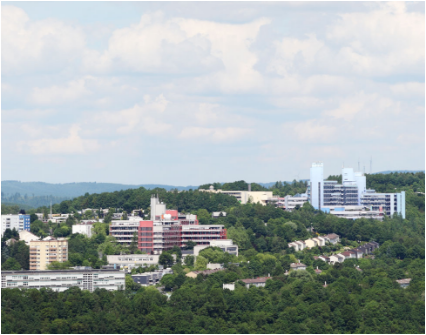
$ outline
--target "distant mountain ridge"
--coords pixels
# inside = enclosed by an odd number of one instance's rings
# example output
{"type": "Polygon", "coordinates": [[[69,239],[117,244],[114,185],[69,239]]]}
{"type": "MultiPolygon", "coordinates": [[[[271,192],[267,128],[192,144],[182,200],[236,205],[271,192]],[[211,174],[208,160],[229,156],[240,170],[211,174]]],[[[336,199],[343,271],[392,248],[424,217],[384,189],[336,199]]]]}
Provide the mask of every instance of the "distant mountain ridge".
{"type": "Polygon", "coordinates": [[[7,195],[12,195],[18,193],[22,195],[35,196],[44,196],[75,197],[83,195],[86,193],[95,193],[112,192],[129,189],[133,189],[143,187],[148,189],[161,188],[168,190],[175,189],[182,190],[197,189],[199,186],[177,186],[157,184],[147,184],[133,185],[109,183],[85,182],[54,184],[42,182],[24,182],[9,180],[1,181],[2,190],[2,194],[7,195]]]}

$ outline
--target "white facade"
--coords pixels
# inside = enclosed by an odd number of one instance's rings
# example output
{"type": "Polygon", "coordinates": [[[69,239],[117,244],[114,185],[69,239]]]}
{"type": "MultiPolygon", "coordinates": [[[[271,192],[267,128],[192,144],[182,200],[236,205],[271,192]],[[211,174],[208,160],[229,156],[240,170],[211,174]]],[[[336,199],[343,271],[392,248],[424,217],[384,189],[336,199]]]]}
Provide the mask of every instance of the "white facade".
{"type": "Polygon", "coordinates": [[[194,252],[193,256],[198,256],[201,250],[202,250],[209,247],[217,247],[222,249],[223,251],[228,253],[234,255],[238,256],[238,245],[234,244],[233,243],[232,239],[222,239],[220,240],[213,240],[207,241],[211,244],[207,245],[198,245],[193,248],[194,252]]]}
{"type": "MultiPolygon", "coordinates": [[[[26,228],[25,215],[13,214],[8,214],[6,215],[1,215],[2,223],[2,237],[7,228],[8,229],[12,230],[15,228],[18,232],[23,230],[26,228]]],[[[27,230],[29,230],[29,223],[28,221],[28,226],[27,230]]]]}
{"type": "Polygon", "coordinates": [[[76,286],[83,290],[88,290],[92,292],[97,288],[103,288],[110,291],[125,289],[125,273],[115,270],[59,270],[57,271],[1,271],[2,281],[1,288],[51,288],[52,290],[61,292],[66,290],[71,287],[76,286]]]}
{"type": "Polygon", "coordinates": [[[300,195],[296,195],[294,196],[288,195],[284,197],[284,209],[287,211],[293,211],[296,206],[303,207],[304,203],[308,201],[309,200],[307,195],[306,194],[302,194],[300,195]]]}
{"type": "Polygon", "coordinates": [[[321,209],[323,206],[324,183],[323,170],[323,162],[317,162],[316,163],[312,163],[312,167],[310,169],[310,202],[312,206],[316,209],[321,209]]]}
{"type": "Polygon", "coordinates": [[[116,267],[123,267],[127,266],[129,268],[146,267],[153,265],[157,265],[159,260],[160,255],[133,254],[128,255],[107,255],[108,264],[113,264],[118,266],[116,267]]]}
{"type": "Polygon", "coordinates": [[[92,224],[76,224],[72,226],[72,234],[76,234],[77,233],[85,235],[90,238],[91,236],[92,238],[92,224]]]}

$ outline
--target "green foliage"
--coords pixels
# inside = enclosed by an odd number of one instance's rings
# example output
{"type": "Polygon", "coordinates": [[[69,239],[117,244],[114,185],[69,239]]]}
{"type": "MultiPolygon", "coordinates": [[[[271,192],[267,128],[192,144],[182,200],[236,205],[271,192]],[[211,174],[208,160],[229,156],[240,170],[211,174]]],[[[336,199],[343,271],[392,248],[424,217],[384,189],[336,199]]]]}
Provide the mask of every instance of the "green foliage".
{"type": "Polygon", "coordinates": [[[174,262],[174,259],[172,255],[168,252],[164,252],[160,255],[159,260],[159,264],[166,268],[172,266],[174,262]]]}
{"type": "Polygon", "coordinates": [[[209,260],[204,257],[200,255],[196,257],[195,266],[195,270],[205,270],[207,267],[208,261],[209,260]]]}
{"type": "Polygon", "coordinates": [[[69,261],[61,262],[54,261],[49,264],[48,263],[47,269],[50,270],[61,270],[68,269],[72,266],[71,265],[69,261]]]}

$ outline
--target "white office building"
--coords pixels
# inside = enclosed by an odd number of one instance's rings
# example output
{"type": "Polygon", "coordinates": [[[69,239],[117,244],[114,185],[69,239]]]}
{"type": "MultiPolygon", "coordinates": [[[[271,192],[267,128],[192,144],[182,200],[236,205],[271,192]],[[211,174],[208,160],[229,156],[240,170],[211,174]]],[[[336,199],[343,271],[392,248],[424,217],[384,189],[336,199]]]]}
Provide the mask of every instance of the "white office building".
{"type": "Polygon", "coordinates": [[[117,270],[111,270],[87,269],[83,270],[66,270],[44,271],[1,271],[1,288],[51,288],[52,290],[61,292],[75,286],[83,290],[88,290],[92,293],[96,288],[105,289],[111,291],[125,289],[125,273],[117,270]]]}
{"type": "Polygon", "coordinates": [[[107,260],[109,265],[114,265],[118,268],[123,267],[127,267],[128,269],[140,267],[147,267],[153,265],[158,265],[160,255],[136,254],[130,254],[128,255],[107,255],[107,260]]]}
{"type": "Polygon", "coordinates": [[[378,219],[382,219],[383,215],[391,216],[396,213],[401,214],[405,219],[405,192],[395,193],[376,193],[375,190],[370,190],[366,188],[366,177],[360,172],[354,172],[353,168],[342,168],[342,182],[340,185],[337,181],[327,180],[323,180],[323,163],[313,163],[310,172],[310,180],[307,192],[309,201],[314,208],[333,214],[340,217],[345,217],[351,219],[355,219],[363,217],[378,219]]]}

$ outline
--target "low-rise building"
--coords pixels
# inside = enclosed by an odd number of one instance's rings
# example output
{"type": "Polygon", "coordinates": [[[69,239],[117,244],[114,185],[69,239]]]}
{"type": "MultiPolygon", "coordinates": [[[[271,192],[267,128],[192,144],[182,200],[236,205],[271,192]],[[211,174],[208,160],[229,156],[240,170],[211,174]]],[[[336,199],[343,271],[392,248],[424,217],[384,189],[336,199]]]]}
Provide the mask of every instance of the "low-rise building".
{"type": "Polygon", "coordinates": [[[255,203],[259,203],[263,205],[267,204],[269,200],[273,198],[273,191],[226,191],[219,189],[215,190],[212,184],[208,190],[203,189],[199,189],[199,191],[204,192],[217,193],[221,193],[233,196],[242,204],[245,204],[249,202],[255,203]]]}
{"type": "Polygon", "coordinates": [[[206,275],[206,276],[216,272],[226,270],[223,268],[219,269],[215,269],[200,271],[192,271],[186,274],[186,276],[192,278],[196,278],[198,274],[206,275]]]}
{"type": "Polygon", "coordinates": [[[340,241],[339,236],[339,235],[332,233],[324,236],[323,236],[326,240],[328,242],[332,244],[336,244],[340,241]]]}
{"type": "Polygon", "coordinates": [[[86,236],[90,238],[91,236],[92,238],[92,230],[93,224],[92,222],[88,222],[86,223],[82,223],[73,225],[72,228],[72,233],[74,234],[78,233],[86,236]]]}
{"type": "Polygon", "coordinates": [[[85,269],[87,270],[66,270],[44,271],[1,271],[2,281],[1,288],[49,288],[55,291],[61,292],[75,286],[83,290],[88,290],[92,293],[96,288],[105,289],[111,291],[125,288],[125,276],[124,272],[113,270],[85,269]]]}
{"type": "Polygon", "coordinates": [[[299,263],[291,263],[290,265],[290,269],[293,270],[306,270],[306,265],[302,263],[298,262],[299,263]]]}
{"type": "Polygon", "coordinates": [[[212,212],[212,218],[226,217],[226,215],[227,213],[223,211],[219,212],[212,212]]]}
{"type": "Polygon", "coordinates": [[[142,254],[130,254],[128,255],[107,255],[107,260],[110,265],[114,265],[118,267],[127,267],[128,269],[140,267],[148,267],[152,265],[158,265],[160,255],[142,254]]]}
{"type": "Polygon", "coordinates": [[[404,279],[396,280],[397,283],[403,288],[407,288],[409,285],[411,281],[411,278],[408,278],[404,279]]]}
{"type": "Polygon", "coordinates": [[[19,240],[26,241],[24,242],[28,245],[31,241],[35,241],[39,240],[39,237],[33,234],[29,231],[25,230],[23,230],[19,232],[19,240]]]}
{"type": "Polygon", "coordinates": [[[68,240],[57,240],[54,239],[46,241],[29,241],[29,256],[30,270],[47,270],[47,266],[54,261],[59,262],[63,262],[68,260],[68,240]]]}
{"type": "Polygon", "coordinates": [[[233,255],[238,256],[238,245],[234,244],[233,243],[232,239],[222,239],[218,240],[211,240],[207,242],[210,244],[199,245],[195,246],[193,250],[195,250],[193,254],[195,257],[199,255],[200,251],[209,247],[217,247],[221,249],[223,251],[233,255]]]}
{"type": "Polygon", "coordinates": [[[241,280],[246,286],[248,289],[250,286],[261,287],[265,287],[267,279],[268,280],[273,278],[271,277],[267,276],[269,277],[262,277],[251,279],[243,279],[241,280]]]}
{"type": "Polygon", "coordinates": [[[158,284],[163,276],[167,274],[173,274],[173,270],[171,269],[163,269],[165,270],[160,270],[151,272],[147,272],[139,274],[132,275],[132,280],[133,278],[134,282],[138,283],[143,286],[148,286],[158,284]]]}

